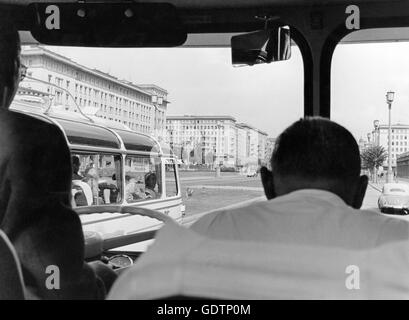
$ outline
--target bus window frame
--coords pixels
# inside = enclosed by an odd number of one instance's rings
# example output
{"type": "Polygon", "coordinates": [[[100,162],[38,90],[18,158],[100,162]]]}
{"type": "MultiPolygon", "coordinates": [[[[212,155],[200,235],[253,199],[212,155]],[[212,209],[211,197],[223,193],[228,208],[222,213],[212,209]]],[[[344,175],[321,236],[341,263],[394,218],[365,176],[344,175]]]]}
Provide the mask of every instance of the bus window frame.
{"type": "MultiPolygon", "coordinates": [[[[123,153],[118,150],[114,151],[110,151],[104,150],[105,151],[88,150],[72,148],[69,145],[70,155],[71,158],[74,155],[95,155],[102,156],[100,155],[114,156],[112,157],[118,156],[120,160],[120,173],[121,179],[120,183],[121,185],[119,189],[120,193],[120,201],[116,203],[108,203],[83,206],[73,208],[74,210],[77,208],[91,207],[98,206],[102,206],[123,205],[124,203],[124,193],[123,186],[124,188],[123,175],[123,166],[122,164],[124,160],[123,157],[123,153]]],[[[117,186],[118,188],[118,184],[117,182],[117,186]]]]}
{"type": "Polygon", "coordinates": [[[176,182],[177,194],[173,196],[167,196],[166,193],[167,192],[166,187],[166,181],[165,182],[163,190],[164,189],[165,198],[168,199],[174,199],[180,197],[181,197],[180,177],[179,175],[177,162],[177,158],[175,156],[174,158],[170,157],[163,157],[162,165],[163,165],[162,171],[164,172],[164,176],[166,180],[166,166],[168,160],[171,160],[174,167],[175,181],[176,182]]]}
{"type": "MultiPolygon", "coordinates": [[[[70,145],[70,155],[76,154],[89,155],[93,154],[98,155],[109,155],[113,156],[116,155],[120,156],[121,160],[121,186],[120,191],[121,197],[121,201],[115,204],[116,205],[123,205],[136,206],[142,204],[160,202],[168,200],[172,200],[177,199],[181,197],[181,190],[179,173],[177,163],[177,158],[168,156],[164,157],[159,154],[155,155],[155,157],[159,158],[162,172],[164,172],[166,165],[166,160],[172,160],[175,170],[176,180],[176,184],[178,192],[177,195],[170,197],[166,196],[166,176],[162,174],[161,177],[162,188],[162,192],[161,197],[154,199],[143,199],[137,202],[127,202],[125,198],[125,165],[125,161],[127,156],[139,157],[151,157],[145,153],[129,153],[122,151],[116,150],[116,152],[107,150],[99,151],[92,148],[93,150],[83,148],[85,147],[77,148],[72,148],[70,145]]],[[[102,206],[114,205],[111,202],[111,204],[99,204],[102,206]]],[[[92,207],[93,205],[88,206],[81,206],[84,207],[92,207]]]]}
{"type": "MultiPolygon", "coordinates": [[[[125,163],[126,157],[145,157],[149,158],[156,157],[160,160],[161,168],[161,170],[163,170],[162,165],[163,167],[163,162],[162,157],[159,153],[154,155],[145,153],[129,152],[127,152],[123,154],[123,183],[124,189],[125,187],[125,178],[126,174],[125,169],[125,163]]],[[[141,201],[131,202],[127,202],[125,198],[125,189],[123,191],[124,191],[123,196],[123,203],[124,205],[135,206],[142,204],[149,203],[149,204],[166,200],[166,197],[164,197],[164,190],[163,186],[164,180],[162,173],[161,174],[162,193],[160,197],[153,199],[141,199],[141,201]]]]}

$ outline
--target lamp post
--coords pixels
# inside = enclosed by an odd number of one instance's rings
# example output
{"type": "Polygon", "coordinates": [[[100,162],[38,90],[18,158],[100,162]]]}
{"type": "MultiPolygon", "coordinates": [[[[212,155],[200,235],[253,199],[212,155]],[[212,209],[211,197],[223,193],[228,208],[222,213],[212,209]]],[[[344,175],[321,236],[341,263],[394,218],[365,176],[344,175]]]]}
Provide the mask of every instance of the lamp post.
{"type": "MultiPolygon", "coordinates": [[[[220,135],[220,129],[224,127],[222,126],[219,121],[216,126],[217,130],[216,153],[216,177],[220,177],[220,172],[221,168],[220,167],[220,152],[222,147],[220,143],[221,138],[220,135]]],[[[224,151],[224,148],[223,149],[224,151]]]]}
{"type": "Polygon", "coordinates": [[[392,91],[388,91],[386,95],[386,99],[388,106],[389,116],[388,114],[389,119],[388,124],[388,164],[387,177],[387,181],[388,183],[393,182],[392,162],[391,151],[391,109],[392,103],[394,99],[394,94],[396,94],[392,91]]]}
{"type": "Polygon", "coordinates": [[[161,107],[163,103],[163,98],[156,95],[153,95],[152,98],[152,106],[153,106],[155,110],[154,113],[154,121],[153,132],[154,132],[153,136],[156,138],[157,138],[163,134],[163,127],[158,126],[160,122],[159,115],[160,117],[162,110],[160,109],[160,105],[161,107]]]}
{"type": "Polygon", "coordinates": [[[379,135],[380,131],[379,133],[380,127],[379,120],[374,120],[373,125],[374,123],[374,139],[373,139],[376,146],[379,146],[380,141],[379,140],[379,135]]]}

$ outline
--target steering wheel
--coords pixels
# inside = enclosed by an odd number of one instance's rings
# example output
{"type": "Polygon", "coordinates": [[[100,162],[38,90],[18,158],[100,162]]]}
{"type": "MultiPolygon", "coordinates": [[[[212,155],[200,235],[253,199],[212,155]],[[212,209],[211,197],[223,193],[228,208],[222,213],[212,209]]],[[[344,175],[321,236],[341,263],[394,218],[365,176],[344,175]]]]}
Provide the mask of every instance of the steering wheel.
{"type": "MultiPolygon", "coordinates": [[[[155,236],[158,229],[157,227],[156,229],[134,233],[135,234],[128,234],[112,238],[103,239],[99,233],[89,231],[84,233],[85,241],[85,257],[90,258],[98,256],[108,250],[136,243],[153,239],[155,236]]],[[[175,223],[173,219],[159,211],[139,207],[115,205],[104,205],[102,206],[93,206],[76,208],[75,211],[80,215],[104,213],[115,213],[135,215],[145,216],[151,218],[156,219],[165,223],[175,223]]]]}

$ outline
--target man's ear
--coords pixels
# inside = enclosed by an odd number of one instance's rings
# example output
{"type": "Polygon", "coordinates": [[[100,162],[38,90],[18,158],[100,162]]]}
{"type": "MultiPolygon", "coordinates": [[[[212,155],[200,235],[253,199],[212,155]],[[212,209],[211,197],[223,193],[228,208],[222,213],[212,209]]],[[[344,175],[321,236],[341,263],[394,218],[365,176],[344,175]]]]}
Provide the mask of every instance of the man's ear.
{"type": "Polygon", "coordinates": [[[365,175],[361,175],[363,176],[360,176],[354,197],[352,205],[352,207],[356,209],[360,209],[361,208],[368,184],[368,177],[365,175]]]}
{"type": "Polygon", "coordinates": [[[272,199],[276,197],[275,189],[274,188],[274,182],[273,173],[265,167],[262,167],[260,170],[261,178],[265,194],[268,200],[272,199]]]}

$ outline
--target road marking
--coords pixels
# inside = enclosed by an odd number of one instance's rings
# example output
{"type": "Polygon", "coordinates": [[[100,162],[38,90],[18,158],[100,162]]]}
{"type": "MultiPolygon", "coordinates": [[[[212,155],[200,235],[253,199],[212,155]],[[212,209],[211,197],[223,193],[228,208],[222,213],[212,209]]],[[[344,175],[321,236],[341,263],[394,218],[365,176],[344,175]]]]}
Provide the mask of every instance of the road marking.
{"type": "Polygon", "coordinates": [[[188,187],[190,188],[203,189],[224,189],[237,190],[256,191],[262,191],[265,190],[261,187],[251,187],[239,186],[235,186],[209,185],[192,185],[188,187]]]}
{"type": "Polygon", "coordinates": [[[371,183],[368,184],[374,189],[379,192],[381,192],[381,188],[378,187],[371,183]]]}
{"type": "Polygon", "coordinates": [[[215,177],[211,176],[213,177],[184,177],[180,178],[180,181],[195,181],[193,180],[202,181],[200,180],[207,181],[212,180],[216,181],[231,180],[236,180],[251,181],[250,179],[242,176],[234,176],[228,177],[230,176],[215,177]]]}

